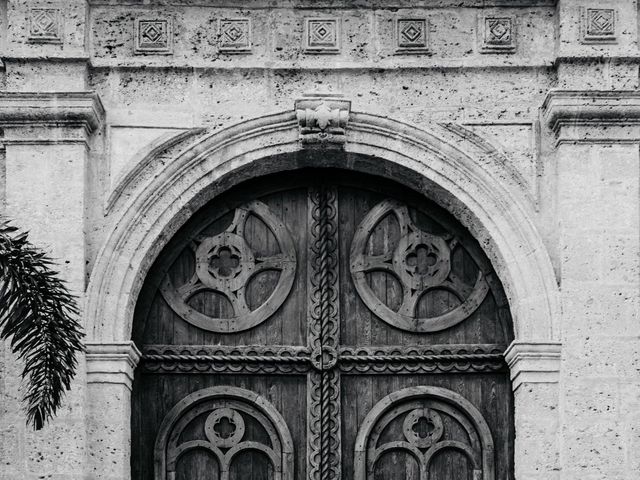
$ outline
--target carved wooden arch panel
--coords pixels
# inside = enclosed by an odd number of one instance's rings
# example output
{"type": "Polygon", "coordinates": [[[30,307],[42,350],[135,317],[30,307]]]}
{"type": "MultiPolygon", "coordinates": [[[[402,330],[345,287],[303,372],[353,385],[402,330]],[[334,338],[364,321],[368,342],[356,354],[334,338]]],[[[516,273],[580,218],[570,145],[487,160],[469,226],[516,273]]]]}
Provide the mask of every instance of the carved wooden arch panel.
{"type": "Polygon", "coordinates": [[[293,480],[293,443],[286,423],[278,411],[263,397],[251,391],[234,387],[220,386],[208,388],[192,393],[177,404],[163,419],[154,447],[155,480],[175,480],[177,465],[183,455],[194,450],[202,450],[213,456],[219,469],[217,478],[228,480],[231,466],[241,452],[249,450],[264,454],[273,468],[273,480],[293,480]],[[249,435],[246,424],[249,419],[264,431],[259,441],[249,435]],[[199,429],[192,429],[202,434],[192,434],[193,438],[185,439],[185,432],[193,423],[202,423],[199,429]]]}
{"type": "Polygon", "coordinates": [[[408,453],[416,462],[419,475],[417,480],[426,480],[430,478],[429,469],[432,459],[445,450],[457,450],[465,456],[471,466],[473,480],[495,480],[494,453],[493,439],[488,424],[478,410],[466,399],[453,391],[437,387],[419,386],[397,391],[385,397],[376,404],[368,414],[361,426],[356,441],[354,457],[355,461],[354,480],[366,480],[375,478],[376,465],[386,453],[401,451],[408,453]],[[453,423],[458,427],[458,439],[448,431],[453,423]]]}
{"type": "MultiPolygon", "coordinates": [[[[315,480],[352,479],[357,465],[356,436],[381,399],[415,387],[453,391],[482,413],[495,444],[495,480],[510,480],[513,470],[513,399],[503,353],[512,339],[509,307],[499,280],[477,241],[447,212],[404,186],[375,177],[329,169],[292,172],[251,180],[225,193],[195,213],[159,256],[146,281],[137,306],[134,338],[143,355],[134,380],[132,426],[132,479],[157,480],[158,472],[175,472],[175,480],[220,480],[228,470],[228,480],[275,480],[278,446],[268,433],[269,417],[236,398],[212,401],[191,421],[187,411],[175,430],[185,432],[163,440],[164,462],[159,469],[147,446],[157,441],[161,423],[175,405],[206,388],[240,389],[269,401],[289,430],[293,446],[292,465],[294,477],[315,480]],[[231,461],[228,452],[247,441],[261,442],[264,446],[238,452],[231,461]]],[[[379,453],[380,461],[373,474],[379,478],[420,477],[420,461],[432,479],[487,480],[480,430],[460,407],[435,396],[404,401],[394,417],[380,419],[398,434],[393,440],[382,430],[379,441],[405,442],[407,449],[379,453]],[[413,447],[421,456],[399,458],[413,447]],[[418,437],[413,425],[428,426],[418,437]]]]}

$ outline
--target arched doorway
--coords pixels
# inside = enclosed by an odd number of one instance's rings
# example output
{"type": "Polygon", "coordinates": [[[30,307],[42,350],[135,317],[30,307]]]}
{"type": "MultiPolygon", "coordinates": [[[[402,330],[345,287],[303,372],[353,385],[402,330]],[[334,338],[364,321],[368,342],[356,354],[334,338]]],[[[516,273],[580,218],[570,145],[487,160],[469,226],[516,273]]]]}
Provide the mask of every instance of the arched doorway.
{"type": "Polygon", "coordinates": [[[132,439],[132,478],[139,479],[386,478],[508,479],[513,475],[513,414],[511,385],[502,354],[513,338],[510,312],[501,284],[477,242],[447,212],[404,186],[377,177],[337,170],[303,170],[249,180],[214,199],[195,214],[161,252],[146,279],[136,309],[132,338],[144,353],[133,386],[132,439]]]}

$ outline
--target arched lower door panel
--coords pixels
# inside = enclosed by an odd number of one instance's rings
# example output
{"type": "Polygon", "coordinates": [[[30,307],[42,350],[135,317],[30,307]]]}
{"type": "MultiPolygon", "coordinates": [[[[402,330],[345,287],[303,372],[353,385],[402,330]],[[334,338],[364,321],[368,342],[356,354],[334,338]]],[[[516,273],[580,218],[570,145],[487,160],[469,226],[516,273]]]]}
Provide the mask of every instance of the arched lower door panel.
{"type": "Polygon", "coordinates": [[[132,478],[136,480],[251,480],[328,479],[505,480],[513,478],[513,400],[503,353],[512,338],[511,316],[501,284],[479,245],[451,215],[418,194],[385,179],[333,170],[306,170],[256,179],[231,190],[198,211],[164,249],[152,267],[138,301],[133,336],[144,356],[135,374],[132,411],[132,478]]]}

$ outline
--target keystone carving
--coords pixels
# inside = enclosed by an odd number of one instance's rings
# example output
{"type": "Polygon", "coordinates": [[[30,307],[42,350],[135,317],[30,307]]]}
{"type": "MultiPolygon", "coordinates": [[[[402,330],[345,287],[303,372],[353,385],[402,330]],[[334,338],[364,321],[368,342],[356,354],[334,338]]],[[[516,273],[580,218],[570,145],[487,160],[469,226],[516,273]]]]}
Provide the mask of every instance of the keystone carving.
{"type": "Polygon", "coordinates": [[[346,140],[346,128],[350,112],[351,102],[338,95],[309,94],[295,102],[296,115],[300,130],[300,141],[305,144],[344,144],[346,140]]]}

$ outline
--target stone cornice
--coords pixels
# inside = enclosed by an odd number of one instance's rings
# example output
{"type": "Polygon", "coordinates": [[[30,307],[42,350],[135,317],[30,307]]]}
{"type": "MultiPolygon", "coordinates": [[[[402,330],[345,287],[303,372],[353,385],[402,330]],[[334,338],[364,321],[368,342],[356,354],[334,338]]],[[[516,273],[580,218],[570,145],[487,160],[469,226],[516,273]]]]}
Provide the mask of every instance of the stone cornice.
{"type": "Polygon", "coordinates": [[[521,342],[513,341],[504,353],[505,359],[509,367],[513,391],[516,391],[519,386],[524,383],[557,383],[559,379],[561,352],[561,344],[557,342],[521,342]]]}
{"type": "Polygon", "coordinates": [[[131,388],[131,384],[133,380],[133,372],[141,357],[141,353],[133,342],[112,343],[89,343],[86,345],[87,351],[86,357],[87,371],[87,379],[88,383],[106,383],[121,384],[131,388]]]}
{"type": "Polygon", "coordinates": [[[542,106],[542,116],[546,125],[553,131],[559,141],[593,142],[602,141],[640,141],[635,135],[635,131],[611,129],[604,135],[601,127],[633,127],[640,126],[640,91],[632,90],[609,91],[587,90],[583,91],[567,90],[550,90],[542,106]],[[575,127],[582,127],[580,131],[575,130],[575,127]]]}
{"type": "Polygon", "coordinates": [[[90,133],[100,127],[105,115],[105,110],[96,92],[0,92],[0,126],[4,127],[29,125],[44,126],[71,126],[84,127],[90,133]]]}

